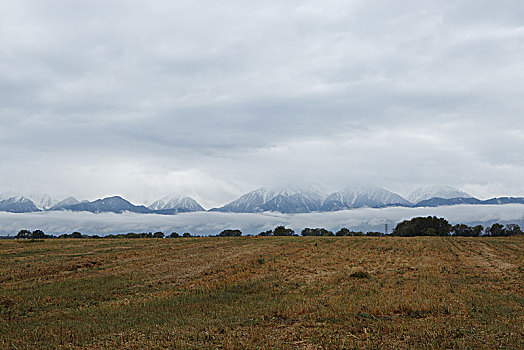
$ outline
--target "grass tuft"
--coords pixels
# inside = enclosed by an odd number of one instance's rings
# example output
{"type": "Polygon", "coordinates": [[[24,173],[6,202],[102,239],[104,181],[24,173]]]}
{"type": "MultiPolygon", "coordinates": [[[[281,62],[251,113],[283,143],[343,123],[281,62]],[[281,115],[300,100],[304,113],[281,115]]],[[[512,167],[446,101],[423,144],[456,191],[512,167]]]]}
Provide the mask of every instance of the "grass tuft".
{"type": "Polygon", "coordinates": [[[368,273],[360,270],[350,274],[349,276],[353,278],[366,279],[372,278],[370,277],[372,276],[368,273]]]}

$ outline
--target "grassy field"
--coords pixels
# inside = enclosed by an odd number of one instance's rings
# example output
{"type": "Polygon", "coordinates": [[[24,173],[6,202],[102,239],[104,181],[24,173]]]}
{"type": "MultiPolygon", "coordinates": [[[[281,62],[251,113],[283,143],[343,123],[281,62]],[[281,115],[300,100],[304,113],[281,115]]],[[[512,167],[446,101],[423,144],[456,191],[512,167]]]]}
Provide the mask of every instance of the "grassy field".
{"type": "Polygon", "coordinates": [[[397,348],[464,349],[524,348],[524,238],[449,238],[431,237],[409,238],[337,237],[243,237],[235,238],[145,239],[93,240],[0,241],[0,347],[18,349],[30,348],[121,349],[151,348],[162,349],[322,349],[362,348],[393,349],[397,348]]]}

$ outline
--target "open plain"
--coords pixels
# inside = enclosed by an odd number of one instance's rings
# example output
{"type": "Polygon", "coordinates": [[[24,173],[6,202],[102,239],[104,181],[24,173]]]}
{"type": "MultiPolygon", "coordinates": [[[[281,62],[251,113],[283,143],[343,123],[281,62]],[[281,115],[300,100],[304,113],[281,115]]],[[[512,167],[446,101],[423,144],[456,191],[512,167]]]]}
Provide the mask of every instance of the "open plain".
{"type": "Polygon", "coordinates": [[[361,348],[394,349],[398,348],[465,349],[524,348],[524,237],[492,238],[422,237],[411,238],[371,237],[243,237],[237,238],[0,240],[0,347],[8,349],[46,348],[81,349],[217,349],[332,349],[361,348]]]}

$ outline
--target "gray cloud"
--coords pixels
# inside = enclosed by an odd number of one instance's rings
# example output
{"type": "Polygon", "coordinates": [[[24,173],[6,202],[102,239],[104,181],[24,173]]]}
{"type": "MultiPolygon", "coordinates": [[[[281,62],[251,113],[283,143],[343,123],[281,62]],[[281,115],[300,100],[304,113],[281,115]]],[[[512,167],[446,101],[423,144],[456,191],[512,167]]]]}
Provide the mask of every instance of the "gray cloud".
{"type": "Polygon", "coordinates": [[[117,192],[139,202],[171,191],[194,195],[208,207],[221,204],[256,186],[286,181],[321,181],[333,186],[366,181],[405,193],[421,184],[453,184],[481,197],[524,194],[522,175],[524,168],[524,125],[522,100],[524,96],[524,5],[517,1],[403,1],[390,4],[376,1],[265,1],[257,4],[240,1],[114,2],[22,1],[0,3],[0,162],[2,191],[38,190],[60,196],[72,194],[86,199],[117,192]]]}

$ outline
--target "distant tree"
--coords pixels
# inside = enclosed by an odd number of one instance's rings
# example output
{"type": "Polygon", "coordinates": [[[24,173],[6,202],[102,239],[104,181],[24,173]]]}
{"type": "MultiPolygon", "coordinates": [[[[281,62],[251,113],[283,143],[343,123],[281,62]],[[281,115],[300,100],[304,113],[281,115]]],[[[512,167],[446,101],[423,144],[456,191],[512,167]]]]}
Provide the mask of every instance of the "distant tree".
{"type": "Polygon", "coordinates": [[[237,229],[234,230],[228,229],[224,230],[217,236],[222,237],[238,237],[242,235],[242,233],[241,231],[237,229]]]}
{"type": "Polygon", "coordinates": [[[153,235],[153,238],[164,238],[164,233],[159,231],[157,233],[156,231],[153,235]]]}
{"type": "Polygon", "coordinates": [[[190,233],[188,232],[187,232],[182,235],[182,236],[186,238],[188,237],[192,237],[190,233]]]}
{"type": "Polygon", "coordinates": [[[348,228],[344,227],[342,228],[334,234],[337,236],[350,236],[351,231],[348,228]]]}
{"type": "Polygon", "coordinates": [[[273,231],[272,230],[269,230],[261,232],[257,235],[260,236],[271,236],[273,235],[273,231]]]}
{"type": "Polygon", "coordinates": [[[301,231],[301,235],[304,236],[315,236],[313,229],[309,228],[305,227],[307,228],[305,228],[301,231]]]}
{"type": "Polygon", "coordinates": [[[72,233],[71,232],[70,238],[83,238],[83,236],[80,232],[76,232],[76,231],[72,233]]]}
{"type": "Polygon", "coordinates": [[[463,224],[456,224],[452,229],[452,233],[454,236],[458,236],[469,237],[475,236],[475,232],[473,228],[467,225],[463,224]]]}
{"type": "Polygon", "coordinates": [[[422,230],[423,234],[421,235],[428,236],[437,236],[437,232],[435,228],[429,227],[427,227],[422,230]]]}
{"type": "Polygon", "coordinates": [[[523,233],[519,225],[515,224],[507,224],[504,229],[504,232],[505,236],[511,236],[518,235],[522,235],[523,233]]]}
{"type": "Polygon", "coordinates": [[[474,236],[477,237],[481,236],[484,231],[484,227],[481,225],[477,225],[472,228],[472,229],[474,233],[474,236]]]}
{"type": "Polygon", "coordinates": [[[310,228],[306,228],[301,231],[302,236],[334,236],[333,232],[329,231],[324,228],[316,228],[312,229],[310,228]]]}
{"type": "Polygon", "coordinates": [[[407,237],[418,236],[449,236],[452,230],[452,226],[444,218],[440,218],[428,216],[429,217],[417,217],[410,220],[406,220],[398,224],[395,228],[392,234],[394,236],[403,236],[407,237]]]}
{"type": "Polygon", "coordinates": [[[169,238],[178,238],[181,236],[176,232],[172,232],[169,236],[169,238]]]}
{"type": "Polygon", "coordinates": [[[494,224],[487,228],[486,229],[485,233],[487,235],[495,237],[504,236],[504,227],[503,225],[498,223],[494,223],[494,224]]]}
{"type": "Polygon", "coordinates": [[[41,239],[48,238],[44,232],[40,230],[36,230],[32,232],[31,237],[31,238],[36,239],[41,239]]]}
{"type": "Polygon", "coordinates": [[[127,238],[141,238],[141,234],[131,232],[126,234],[122,237],[127,238]]]}
{"type": "Polygon", "coordinates": [[[379,237],[383,235],[382,232],[372,231],[368,232],[367,231],[366,236],[368,236],[379,237]]]}
{"type": "Polygon", "coordinates": [[[20,239],[24,239],[31,238],[31,231],[27,230],[24,229],[19,231],[15,238],[20,239]]]}
{"type": "Polygon", "coordinates": [[[479,225],[472,227],[465,224],[457,224],[452,227],[452,231],[451,231],[453,236],[472,237],[477,237],[481,236],[484,231],[484,227],[481,225],[479,225]]]}
{"type": "Polygon", "coordinates": [[[274,236],[293,236],[295,232],[291,229],[289,229],[284,226],[277,226],[273,231],[274,236]]]}
{"type": "Polygon", "coordinates": [[[320,228],[319,231],[320,231],[320,235],[323,236],[335,236],[335,234],[333,232],[323,228],[320,228]]]}
{"type": "Polygon", "coordinates": [[[326,228],[317,228],[319,235],[320,236],[326,237],[330,236],[334,236],[335,235],[334,233],[330,231],[325,229],[326,228]]]}

